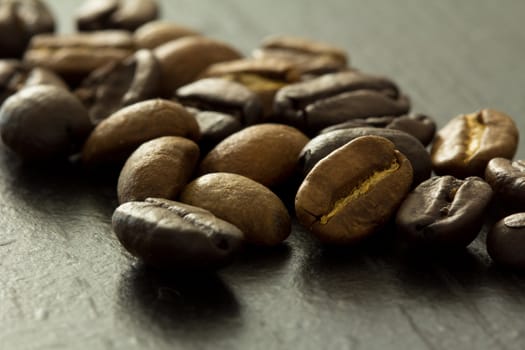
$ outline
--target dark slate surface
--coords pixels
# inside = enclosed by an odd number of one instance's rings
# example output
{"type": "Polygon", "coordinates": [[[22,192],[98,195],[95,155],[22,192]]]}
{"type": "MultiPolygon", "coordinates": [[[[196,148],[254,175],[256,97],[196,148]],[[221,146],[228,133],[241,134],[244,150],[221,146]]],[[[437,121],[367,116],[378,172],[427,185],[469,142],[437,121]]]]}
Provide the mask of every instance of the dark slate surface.
{"type": "MultiPolygon", "coordinates": [[[[411,257],[391,243],[391,230],[358,249],[326,250],[318,246],[302,229],[295,227],[292,237],[278,249],[246,252],[237,263],[215,274],[190,279],[156,273],[135,262],[121,248],[110,230],[110,217],[116,202],[113,181],[97,180],[75,168],[56,165],[40,168],[26,167],[0,147],[0,349],[289,349],[522,349],[525,343],[525,275],[501,270],[492,264],[483,245],[483,235],[463,253],[438,259],[411,257]]],[[[167,1],[163,1],[164,17],[194,27],[214,37],[234,43],[246,53],[268,34],[285,33],[308,36],[340,45],[350,52],[353,65],[367,72],[390,75],[412,96],[414,111],[432,114],[441,126],[452,116],[484,107],[497,108],[515,117],[521,130],[525,130],[525,32],[522,27],[525,2],[519,0],[498,2],[489,0],[453,1],[386,0],[266,1],[167,1]]],[[[51,0],[52,7],[61,18],[61,30],[72,31],[71,14],[80,1],[51,0]]],[[[525,158],[525,146],[520,146],[518,157],[525,158]]]]}

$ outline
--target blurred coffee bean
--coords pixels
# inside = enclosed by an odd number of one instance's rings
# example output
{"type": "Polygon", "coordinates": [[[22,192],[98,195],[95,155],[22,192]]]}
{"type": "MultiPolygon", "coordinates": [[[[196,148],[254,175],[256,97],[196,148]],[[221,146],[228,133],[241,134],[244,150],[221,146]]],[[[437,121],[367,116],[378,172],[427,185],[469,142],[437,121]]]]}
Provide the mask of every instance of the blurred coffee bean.
{"type": "Polygon", "coordinates": [[[525,269],[525,213],[516,213],[502,219],[496,223],[487,235],[487,250],[491,258],[497,263],[505,267],[522,270],[525,269]]]}
{"type": "Polygon", "coordinates": [[[484,109],[476,113],[459,115],[447,123],[437,134],[432,147],[431,155],[434,171],[438,174],[451,175],[461,178],[473,175],[482,176],[488,163],[492,158],[501,157],[511,159],[515,154],[518,144],[519,132],[512,118],[500,112],[489,109],[484,109]]]}
{"type": "Polygon", "coordinates": [[[525,208],[525,161],[521,160],[512,161],[504,158],[493,158],[488,164],[485,171],[485,180],[487,181],[502,204],[519,208],[525,208]]]}
{"type": "Polygon", "coordinates": [[[89,110],[91,120],[93,124],[97,124],[101,121],[120,109],[131,104],[153,98],[158,96],[160,88],[160,68],[156,59],[150,50],[139,50],[133,55],[122,61],[118,61],[110,63],[92,72],[81,84],[75,93],[89,110]]]}
{"type": "Polygon", "coordinates": [[[201,34],[190,28],[179,25],[174,23],[162,21],[151,21],[137,28],[134,34],[135,43],[138,48],[153,49],[167,42],[188,36],[196,36],[201,34]]]}
{"type": "Polygon", "coordinates": [[[86,0],[78,9],[75,15],[76,24],[79,31],[92,31],[110,29],[120,29],[133,31],[145,23],[156,19],[159,14],[158,6],[156,0],[86,0]]]}
{"type": "Polygon", "coordinates": [[[221,141],[232,134],[242,129],[242,125],[238,119],[231,115],[212,111],[196,111],[194,116],[199,126],[201,137],[199,141],[200,148],[203,155],[205,154],[221,141]]]}
{"type": "Polygon", "coordinates": [[[444,176],[440,177],[434,177],[422,183],[409,194],[399,209],[396,218],[396,222],[400,235],[416,248],[424,248],[433,250],[448,249],[457,249],[464,248],[476,238],[482,226],[486,209],[490,202],[492,195],[492,191],[489,185],[479,177],[469,177],[463,180],[458,179],[451,176],[444,176]]]}

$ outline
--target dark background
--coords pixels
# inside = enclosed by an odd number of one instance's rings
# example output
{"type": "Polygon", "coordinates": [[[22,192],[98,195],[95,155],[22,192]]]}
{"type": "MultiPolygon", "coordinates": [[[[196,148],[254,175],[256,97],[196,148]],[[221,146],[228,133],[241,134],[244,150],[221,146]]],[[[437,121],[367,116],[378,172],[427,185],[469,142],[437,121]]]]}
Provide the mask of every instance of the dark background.
{"type": "MultiPolygon", "coordinates": [[[[506,271],[493,266],[483,244],[483,235],[463,253],[437,258],[413,257],[389,242],[390,231],[357,249],[326,250],[319,246],[297,226],[288,241],[277,249],[247,252],[234,264],[217,273],[190,280],[150,271],[124,253],[110,229],[110,217],[116,204],[114,184],[93,178],[76,169],[50,165],[43,168],[26,167],[0,147],[0,349],[174,349],[179,348],[252,349],[523,349],[525,345],[525,275],[506,271]]],[[[390,75],[412,98],[414,111],[431,114],[441,127],[451,117],[486,107],[496,108],[514,117],[521,130],[525,130],[525,32],[522,27],[525,2],[480,0],[463,1],[377,0],[365,1],[333,0],[315,1],[163,0],[163,17],[195,28],[211,36],[231,43],[247,54],[265,35],[283,33],[306,36],[340,45],[350,53],[352,64],[365,72],[390,75]]],[[[81,1],[49,0],[63,31],[73,31],[72,14],[81,1]]],[[[525,148],[522,144],[516,157],[525,158],[525,148]]]]}

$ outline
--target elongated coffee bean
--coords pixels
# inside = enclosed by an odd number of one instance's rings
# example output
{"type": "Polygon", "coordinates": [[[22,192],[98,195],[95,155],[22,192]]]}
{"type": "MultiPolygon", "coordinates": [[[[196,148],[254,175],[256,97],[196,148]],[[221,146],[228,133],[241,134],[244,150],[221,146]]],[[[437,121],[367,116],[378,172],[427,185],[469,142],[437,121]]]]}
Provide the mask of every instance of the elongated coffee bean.
{"type": "Polygon", "coordinates": [[[422,183],[409,194],[399,209],[396,217],[396,221],[400,234],[409,242],[415,246],[433,249],[452,249],[465,247],[477,237],[483,223],[484,213],[492,197],[492,191],[489,185],[479,177],[469,177],[463,180],[448,176],[434,177],[422,183]]]}
{"type": "Polygon", "coordinates": [[[504,158],[493,158],[488,164],[485,173],[485,179],[492,188],[496,196],[506,204],[510,204],[512,206],[525,208],[525,161],[521,160],[512,161],[504,158]]]}
{"type": "Polygon", "coordinates": [[[208,211],[197,207],[164,199],[149,198],[142,202],[128,202],[118,207],[115,211],[112,218],[112,227],[122,245],[133,255],[156,267],[179,270],[194,269],[212,269],[224,265],[241,246],[243,239],[243,234],[237,227],[216,217],[208,211]]]}
{"type": "Polygon", "coordinates": [[[497,222],[487,235],[487,250],[492,259],[496,262],[507,267],[521,270],[525,269],[525,213],[521,212],[508,216],[497,222]]]}

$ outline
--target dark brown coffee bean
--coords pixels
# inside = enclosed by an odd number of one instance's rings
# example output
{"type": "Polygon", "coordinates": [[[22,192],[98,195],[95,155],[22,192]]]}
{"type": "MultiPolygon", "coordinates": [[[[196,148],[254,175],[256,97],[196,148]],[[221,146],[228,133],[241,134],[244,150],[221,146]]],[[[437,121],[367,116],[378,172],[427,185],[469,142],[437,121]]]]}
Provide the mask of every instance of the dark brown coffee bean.
{"type": "Polygon", "coordinates": [[[199,137],[199,129],[194,117],[182,106],[177,103],[160,99],[140,102],[121,109],[98,124],[89,136],[83,148],[82,159],[87,166],[93,167],[107,165],[115,165],[120,166],[138,146],[147,141],[163,136],[181,136],[196,141],[199,137]]]}
{"type": "Polygon", "coordinates": [[[53,71],[61,76],[67,81],[72,84],[78,83],[90,73],[94,70],[111,62],[123,60],[134,52],[134,45],[132,37],[130,33],[125,31],[100,31],[98,32],[56,35],[42,34],[33,37],[25,54],[24,60],[31,65],[45,67],[53,71]]]}
{"type": "Polygon", "coordinates": [[[38,67],[31,67],[17,60],[0,60],[0,105],[11,95],[26,87],[37,85],[51,85],[63,88],[67,90],[67,86],[62,79],[52,72],[46,69],[38,67]]]}
{"type": "Polygon", "coordinates": [[[176,89],[193,81],[210,65],[216,63],[240,58],[241,54],[230,45],[211,39],[199,36],[190,36],[171,41],[157,47],[154,51],[154,53],[160,63],[163,80],[162,92],[164,97],[171,97],[176,89]]]}
{"type": "Polygon", "coordinates": [[[225,265],[240,248],[243,240],[243,234],[237,227],[216,217],[207,210],[181,203],[159,198],[149,198],[142,202],[130,202],[120,205],[115,211],[112,218],[112,226],[120,242],[131,254],[156,267],[178,270],[213,269],[225,265]]]}
{"type": "Polygon", "coordinates": [[[287,238],[291,231],[291,221],[286,208],[280,199],[266,187],[244,176],[228,173],[213,173],[199,177],[186,186],[180,197],[179,201],[207,209],[218,217],[235,225],[244,233],[246,241],[254,245],[272,246],[277,245],[287,238]]]}
{"type": "Polygon", "coordinates": [[[194,116],[199,126],[201,137],[199,141],[199,145],[203,154],[205,154],[225,138],[236,132],[241,130],[243,126],[238,119],[231,115],[212,111],[196,111],[194,116]]]}
{"type": "Polygon", "coordinates": [[[287,180],[293,173],[296,168],[299,153],[309,140],[303,133],[292,127],[279,124],[259,124],[244,129],[226,138],[207,154],[201,163],[200,168],[200,173],[226,172],[240,174],[269,187],[277,185],[287,180]]]}
{"type": "Polygon", "coordinates": [[[134,55],[129,57],[122,61],[113,62],[94,71],[85,79],[75,93],[89,110],[91,120],[93,124],[97,124],[108,116],[122,108],[131,104],[153,98],[159,96],[160,86],[160,68],[156,59],[150,50],[139,50],[134,55]]]}
{"type": "Polygon", "coordinates": [[[126,162],[120,173],[117,189],[119,203],[144,200],[149,197],[154,197],[170,199],[174,199],[190,179],[199,159],[199,148],[195,142],[181,137],[173,136],[165,136],[145,142],[133,152],[126,162]]]}
{"type": "Polygon", "coordinates": [[[364,136],[356,139],[337,149],[324,158],[315,166],[302,183],[296,195],[295,204],[296,215],[300,223],[307,228],[322,241],[327,243],[342,244],[354,243],[370,235],[384,225],[395,212],[409,190],[412,182],[412,168],[407,158],[395,148],[394,144],[385,138],[374,136],[364,136]]]}
{"type": "Polygon", "coordinates": [[[486,166],[492,158],[501,157],[511,159],[515,154],[518,143],[519,132],[512,118],[500,112],[488,108],[475,113],[459,115],[453,119],[438,132],[432,146],[431,155],[434,171],[438,174],[449,174],[461,178],[472,175],[483,176],[486,166]]]}
{"type": "Polygon", "coordinates": [[[414,137],[402,131],[391,129],[367,128],[353,128],[349,129],[336,130],[322,134],[312,139],[303,149],[300,154],[300,158],[299,162],[302,168],[304,177],[317,163],[334,150],[359,137],[369,135],[373,135],[383,137],[388,139],[395,144],[395,147],[408,158],[411,163],[413,170],[413,178],[414,186],[429,178],[431,173],[431,163],[429,154],[421,143],[414,137]]]}
{"type": "Polygon", "coordinates": [[[75,16],[77,27],[80,31],[92,31],[108,29],[121,29],[133,31],[142,25],[157,18],[159,13],[157,2],[153,0],[85,0],[83,4],[78,9],[75,16]]]}
{"type": "Polygon", "coordinates": [[[492,191],[489,185],[479,177],[469,177],[463,180],[457,179],[451,176],[434,177],[422,183],[409,194],[399,209],[396,218],[396,224],[401,235],[410,243],[417,247],[433,249],[455,249],[464,248],[476,238],[482,226],[485,211],[490,202],[492,195],[492,191]]]}
{"type": "Polygon", "coordinates": [[[516,213],[506,217],[496,223],[487,235],[487,249],[490,256],[495,262],[504,266],[515,269],[525,269],[525,213],[516,213]]]}
{"type": "Polygon", "coordinates": [[[24,52],[32,36],[42,33],[49,33],[54,31],[55,24],[53,16],[45,3],[39,0],[0,0],[0,58],[20,58],[24,52]]]}
{"type": "Polygon", "coordinates": [[[492,188],[495,194],[504,204],[517,207],[525,208],[525,161],[521,160],[512,161],[504,158],[493,158],[488,164],[485,173],[485,179],[492,188]]]}
{"type": "Polygon", "coordinates": [[[220,112],[235,116],[244,125],[251,125],[262,121],[262,106],[261,102],[256,94],[243,85],[229,80],[217,78],[202,79],[177,89],[175,93],[175,97],[178,101],[186,106],[193,107],[202,110],[206,110],[220,112]]]}
{"type": "Polygon", "coordinates": [[[90,131],[92,127],[88,117],[87,111],[77,98],[65,89],[49,85],[39,85],[25,88],[7,99],[0,110],[0,130],[2,139],[6,146],[25,159],[32,160],[45,160],[50,158],[65,157],[77,151],[90,131]]]}
{"type": "Polygon", "coordinates": [[[391,81],[385,78],[372,76],[354,72],[340,72],[342,73],[327,74],[315,79],[289,85],[279,90],[275,97],[275,113],[282,122],[293,125],[311,134],[315,134],[320,130],[329,126],[347,121],[352,119],[378,116],[406,114],[409,110],[410,104],[407,98],[399,93],[397,86],[391,81]]]}
{"type": "Polygon", "coordinates": [[[146,23],[137,29],[134,33],[134,37],[135,43],[138,48],[150,49],[152,50],[161,45],[170,41],[189,36],[196,36],[201,35],[197,31],[174,23],[161,21],[152,21],[147,23],[146,23]]]}

